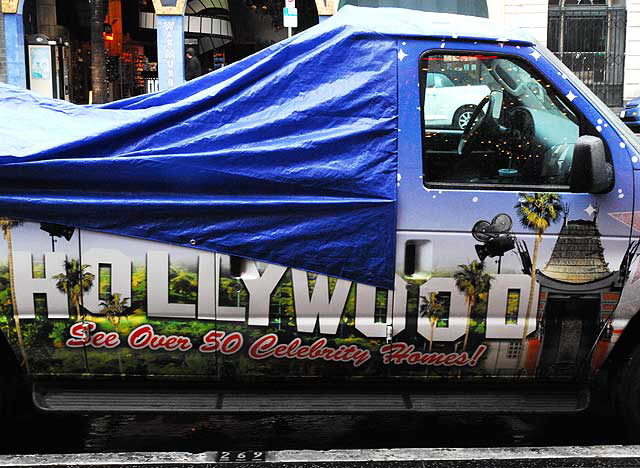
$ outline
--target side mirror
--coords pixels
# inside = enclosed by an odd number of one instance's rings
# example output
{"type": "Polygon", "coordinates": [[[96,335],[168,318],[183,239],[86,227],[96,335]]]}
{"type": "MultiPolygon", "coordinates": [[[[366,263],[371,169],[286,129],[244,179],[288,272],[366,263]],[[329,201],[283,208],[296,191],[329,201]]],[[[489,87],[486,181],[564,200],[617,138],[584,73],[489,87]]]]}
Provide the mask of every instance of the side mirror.
{"type": "Polygon", "coordinates": [[[604,144],[600,138],[588,135],[585,135],[578,138],[576,142],[573,155],[570,182],[570,187],[572,192],[586,193],[604,193],[610,190],[613,185],[614,179],[613,168],[611,164],[606,161],[606,154],[604,144]]]}

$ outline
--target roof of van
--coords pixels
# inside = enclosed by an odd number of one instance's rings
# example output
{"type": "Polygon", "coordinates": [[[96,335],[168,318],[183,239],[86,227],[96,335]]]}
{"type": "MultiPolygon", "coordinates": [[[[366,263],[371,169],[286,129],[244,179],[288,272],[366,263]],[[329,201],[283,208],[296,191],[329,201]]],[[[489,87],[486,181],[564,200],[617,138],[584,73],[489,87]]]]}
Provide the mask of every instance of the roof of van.
{"type": "Polygon", "coordinates": [[[425,12],[400,8],[370,8],[347,5],[339,10],[335,16],[326,21],[332,21],[336,27],[341,23],[365,31],[373,31],[381,34],[402,37],[427,37],[461,39],[488,41],[513,42],[531,45],[536,43],[535,37],[518,28],[512,28],[500,23],[484,18],[464,15],[425,12]]]}

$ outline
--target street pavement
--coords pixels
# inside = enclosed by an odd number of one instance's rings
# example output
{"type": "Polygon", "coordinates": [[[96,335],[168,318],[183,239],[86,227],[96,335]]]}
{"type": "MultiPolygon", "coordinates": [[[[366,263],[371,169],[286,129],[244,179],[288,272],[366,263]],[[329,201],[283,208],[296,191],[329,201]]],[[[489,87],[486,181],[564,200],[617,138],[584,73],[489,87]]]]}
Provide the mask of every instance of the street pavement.
{"type": "Polygon", "coordinates": [[[242,452],[238,453],[209,451],[200,453],[180,452],[146,453],[142,452],[124,453],[99,453],[64,455],[26,455],[0,456],[0,468],[29,467],[114,467],[177,468],[182,467],[241,468],[389,468],[552,468],[605,468],[628,468],[640,466],[640,446],[607,446],[603,447],[501,448],[477,449],[456,449],[438,448],[311,451],[305,450],[266,452],[242,452]],[[260,455],[261,461],[245,460],[256,455],[260,455]],[[229,456],[239,457],[241,461],[236,458],[230,463],[229,456]]]}
{"type": "Polygon", "coordinates": [[[589,413],[574,415],[542,416],[354,416],[284,416],[280,417],[176,415],[154,414],[89,416],[44,414],[34,411],[25,411],[17,416],[15,421],[3,427],[11,429],[1,439],[0,454],[123,452],[150,452],[185,451],[195,453],[211,451],[253,451],[410,448],[596,446],[625,443],[626,439],[616,422],[606,415],[589,413]]]}

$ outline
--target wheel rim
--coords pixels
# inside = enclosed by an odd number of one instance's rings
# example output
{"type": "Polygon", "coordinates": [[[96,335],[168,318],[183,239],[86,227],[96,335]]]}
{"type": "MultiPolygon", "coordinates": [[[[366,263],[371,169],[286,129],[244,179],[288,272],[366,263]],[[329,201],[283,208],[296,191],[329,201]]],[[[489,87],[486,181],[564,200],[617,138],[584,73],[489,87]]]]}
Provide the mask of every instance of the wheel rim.
{"type": "Polygon", "coordinates": [[[472,114],[473,112],[469,110],[468,110],[461,113],[458,119],[458,124],[459,128],[464,129],[465,129],[469,122],[472,114]]]}

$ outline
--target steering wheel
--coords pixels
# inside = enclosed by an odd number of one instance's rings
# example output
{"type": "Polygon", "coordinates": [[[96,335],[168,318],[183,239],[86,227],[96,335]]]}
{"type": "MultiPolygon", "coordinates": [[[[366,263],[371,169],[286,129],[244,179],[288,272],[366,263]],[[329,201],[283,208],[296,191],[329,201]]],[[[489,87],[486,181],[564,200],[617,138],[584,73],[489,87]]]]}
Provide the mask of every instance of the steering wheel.
{"type": "Polygon", "coordinates": [[[458,146],[458,154],[461,155],[467,155],[466,154],[481,134],[481,130],[485,127],[488,122],[493,120],[493,112],[497,99],[497,94],[492,93],[483,98],[474,110],[467,125],[464,130],[458,146]],[[482,110],[485,105],[487,105],[487,109],[484,114],[482,110]]]}

